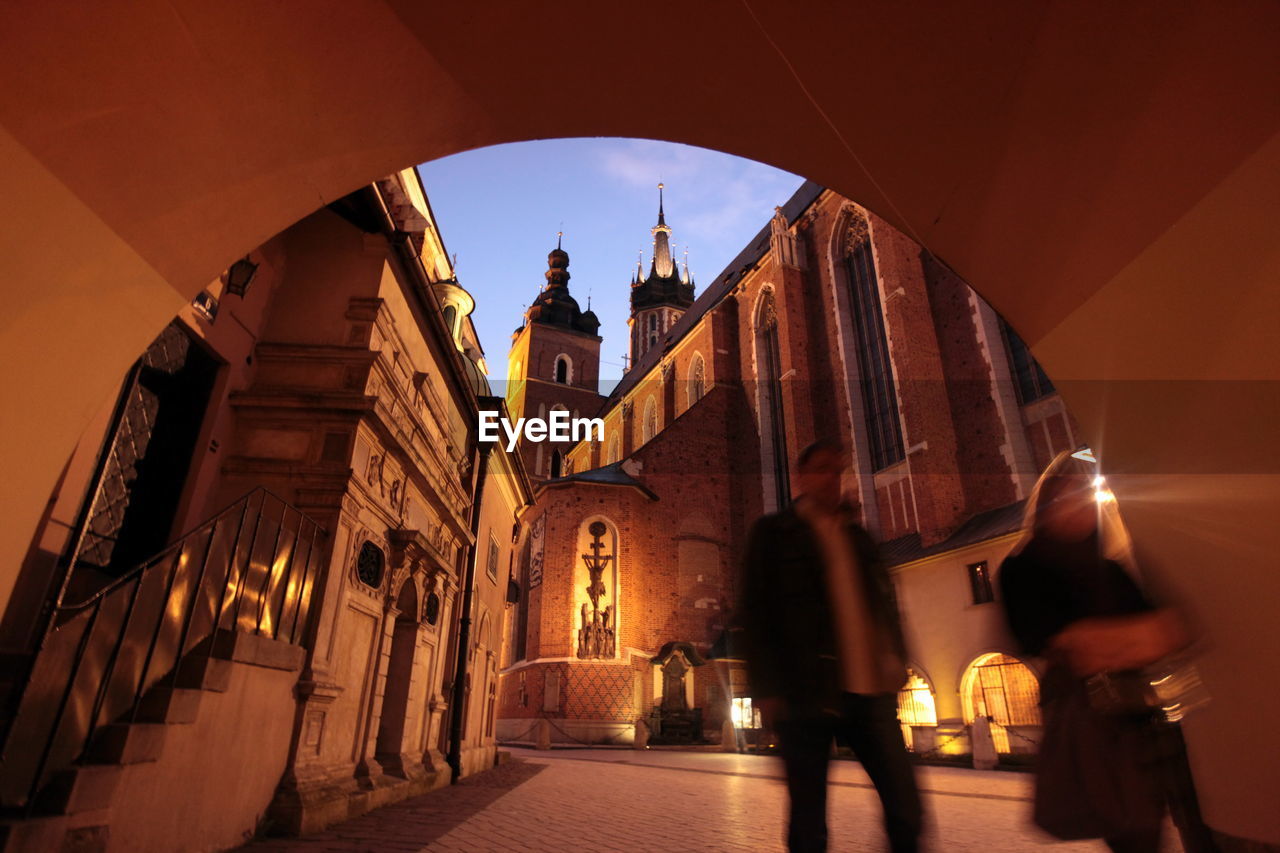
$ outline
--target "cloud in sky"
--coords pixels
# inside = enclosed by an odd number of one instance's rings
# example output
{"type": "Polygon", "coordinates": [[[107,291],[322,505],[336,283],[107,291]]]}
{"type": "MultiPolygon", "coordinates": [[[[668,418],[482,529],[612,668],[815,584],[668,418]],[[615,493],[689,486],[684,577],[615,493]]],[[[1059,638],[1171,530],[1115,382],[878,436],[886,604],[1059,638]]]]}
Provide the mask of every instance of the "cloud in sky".
{"type": "MultiPolygon", "coordinates": [[[[698,259],[725,262],[743,246],[742,234],[752,235],[765,224],[760,213],[784,202],[799,184],[798,177],[755,162],[691,146],[647,140],[630,139],[596,151],[595,165],[603,177],[615,179],[637,190],[652,189],[660,179],[666,186],[668,221],[674,226],[676,245],[690,247],[692,267],[699,268],[698,259]]],[[[715,269],[702,269],[700,279],[708,281],[721,270],[718,265],[715,269]]]]}
{"type": "Polygon", "coordinates": [[[651,229],[657,216],[657,182],[665,182],[666,211],[677,259],[687,245],[690,268],[701,291],[769,220],[775,206],[785,203],[801,182],[801,178],[758,163],[695,147],[640,139],[594,138],[515,143],[470,151],[422,165],[420,171],[449,252],[458,254],[458,278],[476,299],[475,323],[483,343],[492,379],[504,378],[511,331],[544,283],[547,252],[555,246],[557,231],[564,231],[564,248],[571,254],[571,292],[584,306],[589,298],[602,323],[602,377],[617,378],[628,343],[629,284],[640,248],[647,271],[652,249],[651,229]]]}

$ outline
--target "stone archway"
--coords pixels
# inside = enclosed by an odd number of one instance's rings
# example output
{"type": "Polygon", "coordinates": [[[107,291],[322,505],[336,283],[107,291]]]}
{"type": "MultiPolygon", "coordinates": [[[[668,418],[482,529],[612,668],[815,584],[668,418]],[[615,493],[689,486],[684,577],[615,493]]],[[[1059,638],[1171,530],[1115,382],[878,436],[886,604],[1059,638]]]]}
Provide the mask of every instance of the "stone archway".
{"type": "Polygon", "coordinates": [[[1067,4],[997,1],[964,12],[891,3],[775,8],[725,1],[682,10],[680,31],[692,45],[673,74],[698,82],[673,100],[648,63],[615,63],[616,55],[644,55],[670,38],[669,23],[626,6],[504,4],[481,22],[466,12],[396,0],[362,0],[302,19],[287,7],[259,6],[249,28],[233,5],[188,3],[67,9],[53,4],[12,4],[0,12],[0,165],[8,211],[0,240],[7,323],[0,332],[7,416],[0,423],[7,486],[0,494],[0,601],[7,600],[17,567],[61,466],[95,407],[180,305],[243,253],[323,204],[397,168],[486,144],[570,135],[652,136],[662,115],[661,135],[762,160],[821,181],[916,237],[975,287],[1019,329],[1112,469],[1108,475],[1137,538],[1148,540],[1216,630],[1208,671],[1217,701],[1189,730],[1209,822],[1233,833],[1280,843],[1280,823],[1268,805],[1280,787],[1280,767],[1253,767],[1251,709],[1280,704],[1280,683],[1254,684],[1248,674],[1280,651],[1270,623],[1280,581],[1271,568],[1280,545],[1280,465],[1275,446],[1280,261],[1272,237],[1280,190],[1280,144],[1273,48],[1280,10],[1267,1],[1187,4],[1174,16],[1139,3],[1096,10],[1067,4]],[[575,51],[546,50],[560,41],[572,22],[575,51]]]}

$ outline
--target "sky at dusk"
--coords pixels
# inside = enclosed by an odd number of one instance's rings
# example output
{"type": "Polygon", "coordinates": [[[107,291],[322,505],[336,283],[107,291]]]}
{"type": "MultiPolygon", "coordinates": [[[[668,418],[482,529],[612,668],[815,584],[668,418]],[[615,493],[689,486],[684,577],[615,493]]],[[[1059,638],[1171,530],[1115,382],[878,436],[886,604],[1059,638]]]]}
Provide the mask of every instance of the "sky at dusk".
{"type": "Polygon", "coordinates": [[[648,140],[597,138],[517,143],[475,150],[424,164],[418,167],[448,253],[456,255],[458,280],[475,298],[477,307],[472,317],[481,338],[491,379],[504,380],[511,333],[522,323],[522,314],[545,283],[547,253],[555,247],[558,231],[564,231],[563,248],[570,254],[570,291],[585,311],[589,299],[602,324],[601,379],[606,390],[620,375],[628,343],[627,317],[630,282],[641,249],[647,274],[652,253],[651,227],[657,222],[658,182],[665,182],[665,211],[676,261],[683,261],[685,249],[699,295],[802,183],[802,178],[759,163],[700,148],[648,140]]]}

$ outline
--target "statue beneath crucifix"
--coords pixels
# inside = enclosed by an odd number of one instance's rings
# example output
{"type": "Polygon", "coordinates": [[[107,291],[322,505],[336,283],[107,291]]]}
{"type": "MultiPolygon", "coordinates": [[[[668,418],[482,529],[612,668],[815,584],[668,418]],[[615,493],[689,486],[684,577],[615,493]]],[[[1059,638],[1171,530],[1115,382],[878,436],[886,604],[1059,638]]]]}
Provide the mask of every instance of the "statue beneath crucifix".
{"type": "Polygon", "coordinates": [[[609,528],[602,522],[596,521],[589,526],[588,531],[591,535],[590,553],[581,555],[589,574],[589,583],[586,589],[590,602],[582,602],[578,635],[578,658],[583,659],[602,659],[614,657],[616,644],[614,604],[601,605],[607,595],[607,589],[603,581],[603,575],[614,559],[614,555],[605,553],[603,538],[609,528]]]}

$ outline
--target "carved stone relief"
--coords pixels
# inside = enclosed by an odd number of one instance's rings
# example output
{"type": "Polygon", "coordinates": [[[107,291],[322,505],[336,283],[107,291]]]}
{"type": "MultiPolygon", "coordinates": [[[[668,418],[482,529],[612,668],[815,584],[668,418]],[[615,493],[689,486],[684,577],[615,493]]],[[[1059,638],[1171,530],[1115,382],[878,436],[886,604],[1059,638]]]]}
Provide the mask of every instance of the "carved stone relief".
{"type": "Polygon", "coordinates": [[[846,209],[848,217],[848,223],[845,234],[843,250],[845,254],[851,253],[869,240],[869,225],[865,214],[859,209],[849,205],[846,209]]]}

